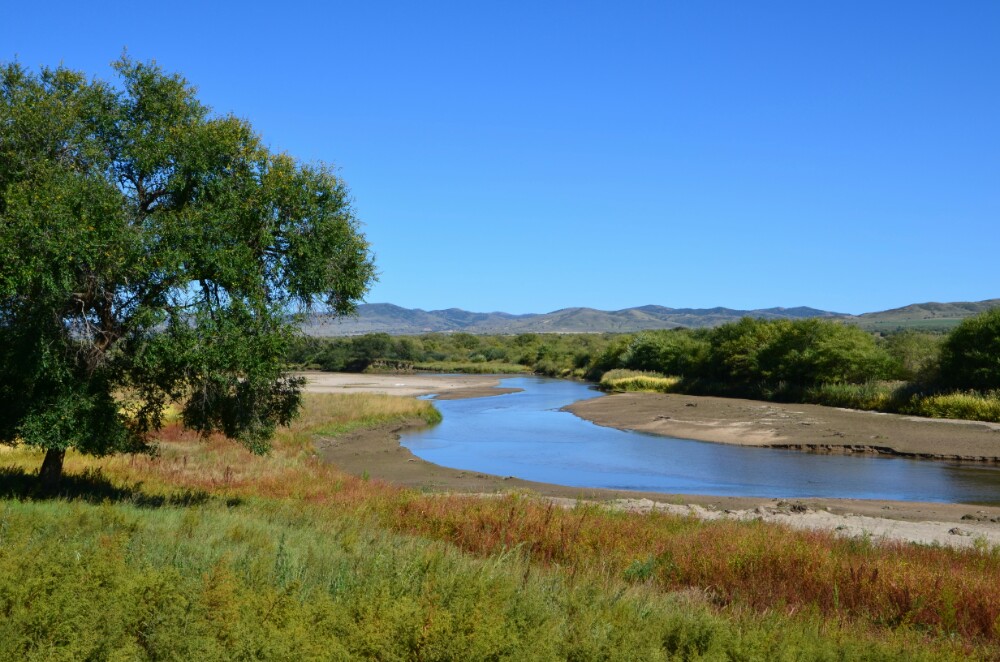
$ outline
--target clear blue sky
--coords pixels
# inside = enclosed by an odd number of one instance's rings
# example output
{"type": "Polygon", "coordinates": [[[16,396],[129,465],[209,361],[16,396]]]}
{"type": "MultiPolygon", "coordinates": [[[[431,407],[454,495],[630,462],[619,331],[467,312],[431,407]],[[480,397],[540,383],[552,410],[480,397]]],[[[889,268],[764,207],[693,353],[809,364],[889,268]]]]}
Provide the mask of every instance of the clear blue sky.
{"type": "Polygon", "coordinates": [[[121,50],[187,76],[208,106],[247,118],[274,149],[335,164],[350,187],[382,275],[367,300],[428,309],[456,307],[479,311],[544,312],[573,305],[612,309],[652,303],[669,306],[747,308],[806,305],[853,314],[925,301],[978,300],[1000,296],[1000,1],[576,2],[180,2],[167,3],[5,2],[0,23],[0,58],[31,66],[64,64],[106,79],[121,50]]]}

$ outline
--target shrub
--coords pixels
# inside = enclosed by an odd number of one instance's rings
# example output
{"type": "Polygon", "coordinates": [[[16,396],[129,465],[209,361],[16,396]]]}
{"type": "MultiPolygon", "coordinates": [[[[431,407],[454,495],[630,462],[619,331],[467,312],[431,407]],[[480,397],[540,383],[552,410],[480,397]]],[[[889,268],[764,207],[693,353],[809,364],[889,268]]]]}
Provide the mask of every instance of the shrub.
{"type": "Polygon", "coordinates": [[[604,374],[600,382],[601,389],[609,391],[628,392],[658,392],[665,393],[674,391],[677,386],[682,380],[678,377],[666,376],[656,372],[616,369],[604,374]]]}
{"type": "Polygon", "coordinates": [[[883,346],[893,362],[892,370],[896,379],[907,380],[919,380],[924,381],[936,369],[939,359],[944,336],[939,334],[922,333],[910,330],[905,330],[889,335],[884,341],[883,346]]]}
{"type": "Polygon", "coordinates": [[[956,389],[972,389],[984,391],[1000,388],[1000,307],[965,320],[950,334],[942,346],[939,379],[943,386],[956,389]]]}
{"type": "Polygon", "coordinates": [[[984,394],[973,392],[937,394],[915,399],[900,410],[906,413],[927,417],[974,420],[1000,422],[1000,392],[994,391],[984,394]]]}

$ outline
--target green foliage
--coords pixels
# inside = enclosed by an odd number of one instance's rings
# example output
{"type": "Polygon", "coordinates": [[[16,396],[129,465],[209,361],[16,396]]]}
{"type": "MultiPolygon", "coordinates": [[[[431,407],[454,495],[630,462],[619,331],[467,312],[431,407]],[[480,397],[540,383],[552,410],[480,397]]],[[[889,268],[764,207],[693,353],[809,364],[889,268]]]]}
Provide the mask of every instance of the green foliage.
{"type": "Polygon", "coordinates": [[[1000,389],[1000,309],[993,309],[963,321],[948,337],[942,346],[939,379],[941,384],[949,388],[983,390],[1000,389]]]}
{"type": "Polygon", "coordinates": [[[712,331],[707,369],[712,376],[735,384],[747,385],[762,381],[764,377],[764,369],[761,363],[761,354],[789,328],[789,321],[770,322],[751,318],[744,318],[736,322],[723,325],[712,331]]]}
{"type": "Polygon", "coordinates": [[[1000,391],[991,379],[1000,379],[1000,309],[967,320],[947,338],[902,330],[878,342],[875,337],[853,326],[818,319],[771,321],[747,318],[709,330],[649,332],[615,337],[589,363],[588,377],[599,380],[603,389],[614,391],[678,392],[786,400],[924,416],[993,421],[1000,420],[1000,391]],[[956,387],[962,392],[941,392],[956,387]]]}
{"type": "Polygon", "coordinates": [[[182,77],[124,58],[114,65],[121,79],[120,89],[61,67],[32,74],[16,63],[0,67],[0,440],[59,451],[71,447],[95,454],[144,449],[148,433],[160,427],[165,403],[184,402],[184,424],[203,433],[221,432],[262,453],[276,425],[287,423],[299,405],[298,384],[281,371],[291,335],[288,311],[321,303],[338,313],[349,313],[372,281],[374,272],[367,245],[350,208],[347,187],[325,166],[306,166],[268,150],[246,122],[232,116],[213,116],[182,77]]]}
{"type": "Polygon", "coordinates": [[[890,335],[885,338],[883,345],[893,362],[893,370],[895,378],[910,381],[916,380],[923,381],[931,381],[937,368],[944,336],[939,334],[920,333],[912,330],[905,330],[890,335]]]}
{"type": "Polygon", "coordinates": [[[592,362],[589,376],[596,378],[607,371],[619,368],[654,372],[682,377],[689,386],[697,382],[715,384],[717,390],[746,394],[761,394],[792,386],[802,388],[818,384],[843,382],[858,383],[886,377],[892,368],[890,357],[876,342],[874,337],[852,326],[818,319],[773,321],[746,318],[709,330],[677,330],[644,332],[612,341],[592,362]]]}
{"type": "Polygon", "coordinates": [[[399,337],[377,334],[345,338],[324,338],[304,337],[293,340],[286,354],[288,363],[303,366],[317,366],[326,371],[362,372],[375,362],[412,361],[415,369],[451,372],[471,372],[487,374],[534,372],[554,376],[583,376],[593,359],[611,340],[611,334],[524,334],[517,336],[481,336],[460,333],[399,337]]]}
{"type": "Polygon", "coordinates": [[[696,375],[702,371],[709,351],[709,343],[704,333],[680,330],[652,331],[639,333],[631,339],[618,359],[622,367],[635,370],[654,370],[667,374],[681,376],[696,375]]]}
{"type": "Polygon", "coordinates": [[[873,336],[854,326],[814,319],[807,319],[784,323],[769,323],[778,327],[772,341],[762,348],[757,357],[762,381],[772,386],[785,381],[798,385],[808,385],[839,382],[858,383],[887,377],[890,369],[890,359],[883,349],[878,347],[873,336]]]}
{"type": "Polygon", "coordinates": [[[367,336],[331,339],[301,338],[294,342],[287,356],[290,362],[333,370],[364,370],[378,351],[385,366],[407,357],[418,370],[507,374],[528,371],[559,377],[584,377],[599,382],[608,390],[643,390],[778,399],[918,415],[996,420],[994,386],[987,386],[993,370],[1000,370],[993,344],[998,337],[1000,309],[968,320],[949,337],[903,330],[880,339],[852,325],[817,319],[773,321],[747,318],[712,329],[649,331],[632,334],[524,334],[517,336],[471,336],[467,334],[432,334],[416,337],[367,336]],[[957,387],[962,393],[942,392],[957,387]],[[949,380],[936,378],[939,372],[949,380]]]}
{"type": "Polygon", "coordinates": [[[414,369],[418,370],[441,373],[491,374],[522,374],[529,373],[530,369],[524,365],[499,362],[478,362],[432,361],[414,364],[414,369]]]}
{"type": "Polygon", "coordinates": [[[914,394],[906,382],[882,382],[872,381],[861,384],[850,384],[844,383],[824,384],[808,389],[803,396],[804,401],[823,405],[847,408],[882,411],[899,411],[909,403],[914,394]]]}
{"type": "Polygon", "coordinates": [[[899,410],[904,413],[931,417],[1000,422],[1000,391],[994,391],[986,393],[962,392],[933,394],[913,399],[899,410]]]}

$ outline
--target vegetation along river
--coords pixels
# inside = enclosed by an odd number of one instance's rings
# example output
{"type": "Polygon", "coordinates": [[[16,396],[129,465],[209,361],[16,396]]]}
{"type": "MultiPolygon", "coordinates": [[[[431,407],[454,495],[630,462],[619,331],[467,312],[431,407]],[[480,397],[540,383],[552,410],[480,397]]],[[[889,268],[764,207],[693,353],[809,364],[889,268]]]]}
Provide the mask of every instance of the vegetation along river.
{"type": "Polygon", "coordinates": [[[444,422],[432,428],[405,434],[400,442],[418,457],[445,467],[578,487],[619,489],[667,493],[773,497],[825,497],[1000,504],[1000,467],[891,457],[830,455],[694,441],[600,427],[559,409],[571,403],[603,395],[582,383],[544,378],[503,379],[501,386],[521,388],[521,392],[482,398],[436,401],[444,422]]]}

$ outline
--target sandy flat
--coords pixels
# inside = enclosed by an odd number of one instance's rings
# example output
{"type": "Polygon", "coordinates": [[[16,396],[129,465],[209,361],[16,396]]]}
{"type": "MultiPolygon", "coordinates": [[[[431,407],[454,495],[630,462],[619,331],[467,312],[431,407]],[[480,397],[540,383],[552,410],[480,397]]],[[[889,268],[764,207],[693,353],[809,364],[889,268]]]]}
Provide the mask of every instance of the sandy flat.
{"type": "Polygon", "coordinates": [[[380,393],[403,396],[421,396],[435,394],[438,399],[449,399],[457,397],[479,397],[518,391],[522,389],[498,388],[499,378],[491,375],[380,374],[374,375],[355,373],[303,372],[294,374],[306,378],[305,392],[318,393],[338,393],[357,392],[380,393]]]}
{"type": "Polygon", "coordinates": [[[891,454],[915,457],[982,462],[1000,462],[1000,424],[913,417],[802,404],[783,404],[740,399],[672,394],[627,393],[574,403],[565,409],[583,418],[605,426],[702,441],[806,450],[817,452],[891,454]]]}

